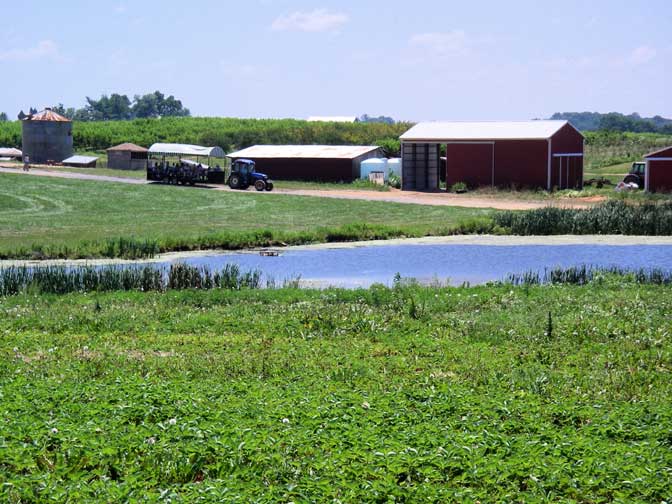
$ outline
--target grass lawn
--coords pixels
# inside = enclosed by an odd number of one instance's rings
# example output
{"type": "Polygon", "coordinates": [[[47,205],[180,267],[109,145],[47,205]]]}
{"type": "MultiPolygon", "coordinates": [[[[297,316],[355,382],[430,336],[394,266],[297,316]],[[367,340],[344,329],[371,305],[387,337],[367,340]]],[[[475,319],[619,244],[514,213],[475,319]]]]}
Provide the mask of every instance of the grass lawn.
{"type": "MultiPolygon", "coordinates": [[[[33,165],[33,168],[38,168],[41,170],[56,172],[65,172],[110,176],[123,178],[146,179],[146,174],[145,170],[125,170],[105,168],[100,167],[94,168],[82,168],[62,166],[33,165]]],[[[5,162],[3,165],[21,170],[23,165],[18,162],[5,162]]],[[[96,155],[90,153],[88,155],[96,155]]]]}
{"type": "Polygon", "coordinates": [[[584,174],[584,179],[596,178],[603,177],[608,179],[613,183],[619,183],[629,171],[633,163],[630,162],[614,165],[596,168],[591,168],[587,167],[584,174]]]}
{"type": "Polygon", "coordinates": [[[457,226],[490,216],[491,210],[427,206],[280,195],[227,192],[176,186],[155,185],[137,186],[113,183],[31,177],[0,173],[0,254],[22,257],[30,256],[35,249],[48,256],[102,255],[105,240],[121,237],[142,240],[155,240],[161,250],[247,246],[283,242],[332,241],[404,235],[443,234],[454,232],[457,226]]]}
{"type": "Polygon", "coordinates": [[[196,291],[48,296],[32,294],[0,299],[0,405],[0,501],[9,502],[317,502],[663,502],[670,497],[672,361],[671,331],[672,289],[609,281],[591,286],[440,288],[397,287],[354,291],[196,291]]]}
{"type": "Polygon", "coordinates": [[[103,168],[86,168],[64,167],[40,167],[40,168],[48,171],[78,173],[94,175],[99,175],[125,178],[142,179],[146,179],[146,172],[143,170],[140,171],[136,170],[126,170],[103,168]]]}

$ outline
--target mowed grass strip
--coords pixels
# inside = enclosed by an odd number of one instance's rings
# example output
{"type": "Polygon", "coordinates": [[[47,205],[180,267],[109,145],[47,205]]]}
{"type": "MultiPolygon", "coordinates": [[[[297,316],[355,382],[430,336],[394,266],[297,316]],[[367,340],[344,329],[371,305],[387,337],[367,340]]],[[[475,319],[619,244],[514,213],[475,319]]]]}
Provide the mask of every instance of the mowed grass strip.
{"type": "MultiPolygon", "coordinates": [[[[161,250],[192,248],[222,245],[254,232],[261,240],[284,239],[327,240],[329,233],[320,230],[352,227],[352,233],[342,232],[343,239],[367,238],[366,230],[360,233],[356,226],[379,226],[384,234],[417,236],[427,234],[446,234],[454,231],[459,225],[480,219],[486,221],[492,210],[427,206],[282,195],[228,192],[177,186],[151,185],[136,186],[114,183],[44,178],[0,173],[0,254],[9,255],[24,250],[28,253],[37,247],[65,248],[64,256],[76,256],[87,251],[86,242],[102,242],[120,237],[156,241],[161,250]]],[[[339,239],[336,231],[331,238],[339,239]]]]}
{"type": "Polygon", "coordinates": [[[440,288],[397,287],[352,291],[198,291],[52,296],[29,295],[0,299],[0,405],[0,500],[4,502],[122,502],[126,501],[229,502],[662,502],[670,496],[672,395],[671,289],[616,281],[587,286],[440,288]]]}

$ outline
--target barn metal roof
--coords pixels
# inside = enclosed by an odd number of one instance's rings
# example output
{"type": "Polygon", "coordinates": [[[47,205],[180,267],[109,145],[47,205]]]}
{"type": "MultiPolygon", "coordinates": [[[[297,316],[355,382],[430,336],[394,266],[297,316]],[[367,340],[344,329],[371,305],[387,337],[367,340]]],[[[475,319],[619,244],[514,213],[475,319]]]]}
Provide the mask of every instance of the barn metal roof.
{"type": "Polygon", "coordinates": [[[668,157],[672,157],[672,146],[670,146],[647,154],[643,157],[646,158],[655,158],[668,157]]]}
{"type": "Polygon", "coordinates": [[[152,154],[177,155],[206,156],[220,158],[224,158],[225,156],[223,149],[219,146],[207,147],[185,144],[161,143],[156,143],[149,147],[148,152],[152,154]]]}
{"type": "Polygon", "coordinates": [[[88,164],[99,159],[98,157],[92,156],[75,155],[63,160],[62,163],[79,164],[88,164]]]}
{"type": "Polygon", "coordinates": [[[55,112],[49,108],[47,108],[42,111],[28,116],[23,121],[39,121],[62,122],[71,122],[71,120],[55,112]]]}
{"type": "Polygon", "coordinates": [[[546,139],[550,138],[569,122],[562,120],[538,120],[536,121],[501,122],[423,122],[414,126],[399,138],[403,141],[426,141],[477,140],[507,140],[530,139],[546,139]]]}
{"type": "Polygon", "coordinates": [[[108,148],[107,151],[141,152],[146,152],[149,150],[145,148],[132,143],[124,143],[108,148]]]}
{"type": "Polygon", "coordinates": [[[353,159],[378,149],[380,148],[376,146],[344,146],[322,145],[257,145],[235,152],[228,154],[227,157],[232,158],[286,158],[353,159]]]}
{"type": "Polygon", "coordinates": [[[357,116],[312,116],[307,119],[308,122],[333,122],[354,123],[358,120],[357,116]]]}

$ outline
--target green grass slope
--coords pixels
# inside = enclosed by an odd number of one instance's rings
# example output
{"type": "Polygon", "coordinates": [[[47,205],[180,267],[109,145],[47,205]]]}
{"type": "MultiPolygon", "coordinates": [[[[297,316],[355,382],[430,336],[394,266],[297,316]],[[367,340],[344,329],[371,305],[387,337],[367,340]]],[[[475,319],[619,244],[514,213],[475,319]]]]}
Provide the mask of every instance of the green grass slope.
{"type": "Polygon", "coordinates": [[[485,220],[492,212],[488,210],[414,205],[266,194],[247,194],[161,185],[133,186],[122,184],[34,177],[2,173],[0,177],[0,256],[11,257],[69,257],[111,255],[125,255],[121,247],[109,242],[120,237],[137,240],[139,250],[147,240],[152,251],[158,251],[221,247],[234,248],[248,246],[315,241],[339,241],[407,235],[442,234],[453,232],[457,226],[479,219],[485,220]]]}

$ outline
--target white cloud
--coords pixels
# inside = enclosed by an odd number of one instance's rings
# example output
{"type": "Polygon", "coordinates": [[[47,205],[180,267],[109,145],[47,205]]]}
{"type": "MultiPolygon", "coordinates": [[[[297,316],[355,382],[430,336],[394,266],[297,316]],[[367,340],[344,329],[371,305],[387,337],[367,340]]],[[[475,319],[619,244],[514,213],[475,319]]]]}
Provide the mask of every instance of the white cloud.
{"type": "Polygon", "coordinates": [[[63,60],[55,42],[51,40],[42,40],[35,47],[23,48],[17,48],[4,51],[0,51],[0,61],[13,61],[22,62],[43,59],[49,59],[57,61],[63,60]]]}
{"type": "Polygon", "coordinates": [[[438,56],[442,56],[460,54],[465,54],[468,50],[466,33],[462,29],[449,32],[436,32],[417,34],[411,37],[409,43],[411,47],[431,53],[438,56]]]}
{"type": "Polygon", "coordinates": [[[124,4],[119,4],[115,6],[114,11],[117,14],[123,14],[127,12],[127,6],[124,4]]]}
{"type": "Polygon", "coordinates": [[[657,49],[647,46],[641,46],[631,51],[628,57],[628,61],[634,65],[638,65],[645,64],[651,61],[656,57],[657,53],[657,49]]]}
{"type": "Polygon", "coordinates": [[[287,15],[280,16],[274,20],[271,26],[272,30],[278,31],[326,32],[334,31],[349,21],[349,17],[346,13],[331,12],[326,9],[316,9],[310,12],[297,11],[287,15]]]}

